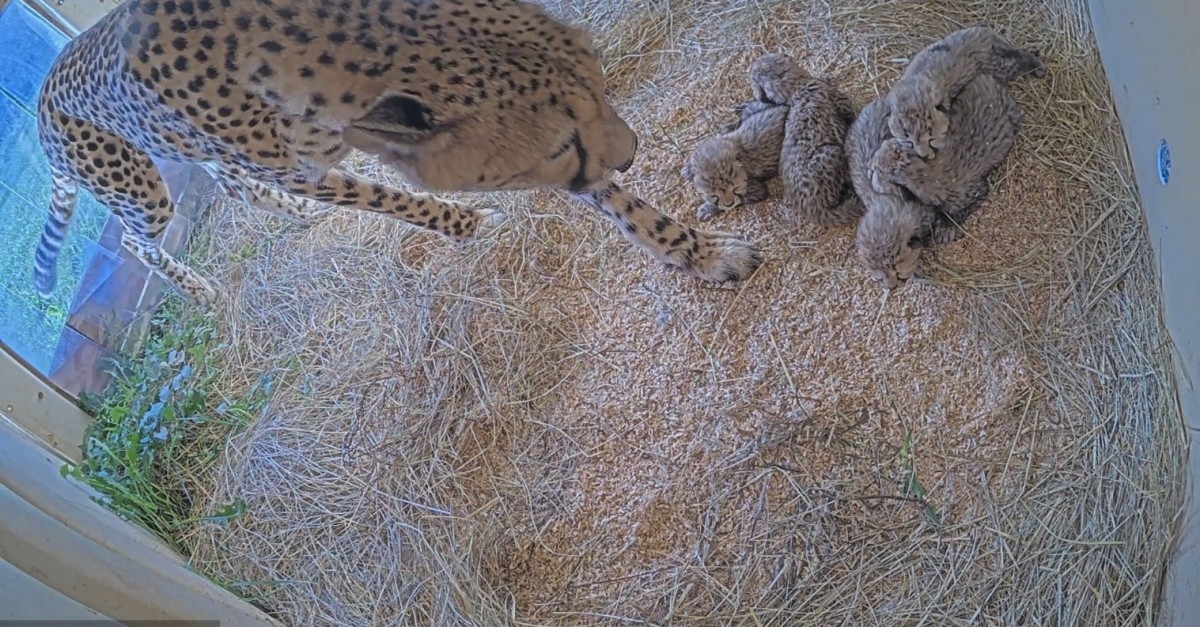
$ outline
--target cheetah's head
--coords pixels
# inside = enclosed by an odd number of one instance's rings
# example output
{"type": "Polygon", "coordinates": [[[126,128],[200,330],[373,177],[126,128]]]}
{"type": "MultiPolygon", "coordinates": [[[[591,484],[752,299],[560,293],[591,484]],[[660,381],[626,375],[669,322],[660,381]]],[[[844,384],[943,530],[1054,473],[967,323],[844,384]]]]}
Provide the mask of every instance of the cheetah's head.
{"type": "Polygon", "coordinates": [[[943,147],[949,126],[949,119],[946,113],[937,107],[931,95],[934,88],[930,80],[924,77],[917,77],[911,88],[893,90],[888,98],[890,109],[888,125],[893,137],[901,142],[923,159],[931,159],[937,150],[943,147]]]}
{"type": "Polygon", "coordinates": [[[857,230],[856,247],[859,258],[872,277],[881,282],[888,290],[899,288],[916,274],[922,247],[920,239],[921,219],[917,205],[888,197],[881,197],[868,210],[860,222],[857,230]]]}
{"type": "Polygon", "coordinates": [[[394,83],[376,100],[372,109],[343,129],[344,140],[352,147],[371,153],[400,170],[412,183],[437,192],[518,190],[551,188],[578,191],[606,182],[612,171],[625,171],[631,166],[637,147],[637,136],[608,102],[598,55],[586,33],[545,16],[536,6],[518,3],[515,10],[535,12],[532,18],[552,37],[540,36],[535,42],[528,33],[497,28],[490,35],[471,42],[474,58],[458,63],[458,68],[416,77],[396,75],[394,83]]]}
{"type": "Polygon", "coordinates": [[[747,173],[740,160],[738,148],[735,142],[725,137],[718,136],[707,139],[695,148],[681,172],[684,178],[691,182],[698,194],[708,203],[722,211],[730,210],[741,205],[747,191],[748,179],[747,173]]]}

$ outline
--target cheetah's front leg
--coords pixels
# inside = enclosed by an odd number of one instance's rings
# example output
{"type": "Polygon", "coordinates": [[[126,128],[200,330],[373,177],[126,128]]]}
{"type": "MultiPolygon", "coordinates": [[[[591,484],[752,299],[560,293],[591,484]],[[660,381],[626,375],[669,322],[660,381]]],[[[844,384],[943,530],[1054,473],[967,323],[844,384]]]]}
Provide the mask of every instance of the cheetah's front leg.
{"type": "Polygon", "coordinates": [[[758,247],[731,234],[701,231],[684,225],[663,214],[611,181],[577,196],[594,207],[618,226],[627,239],[664,263],[706,281],[717,282],[740,281],[749,278],[762,263],[764,257],[758,247]]]}
{"type": "Polygon", "coordinates": [[[425,193],[408,192],[373,182],[358,176],[335,169],[330,171],[316,184],[299,177],[290,178],[279,183],[290,194],[337,206],[350,207],[395,217],[414,225],[438,232],[454,242],[464,242],[475,237],[484,222],[501,214],[494,209],[475,209],[425,193]]]}

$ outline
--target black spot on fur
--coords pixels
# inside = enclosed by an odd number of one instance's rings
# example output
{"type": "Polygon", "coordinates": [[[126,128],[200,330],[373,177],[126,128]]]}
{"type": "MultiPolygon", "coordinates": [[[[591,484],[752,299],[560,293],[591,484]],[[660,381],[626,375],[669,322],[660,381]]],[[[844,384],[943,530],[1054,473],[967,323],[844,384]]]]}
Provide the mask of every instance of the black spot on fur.
{"type": "Polygon", "coordinates": [[[310,32],[294,24],[289,24],[283,28],[283,34],[294,41],[301,44],[307,44],[314,40],[314,38],[310,32]]]}

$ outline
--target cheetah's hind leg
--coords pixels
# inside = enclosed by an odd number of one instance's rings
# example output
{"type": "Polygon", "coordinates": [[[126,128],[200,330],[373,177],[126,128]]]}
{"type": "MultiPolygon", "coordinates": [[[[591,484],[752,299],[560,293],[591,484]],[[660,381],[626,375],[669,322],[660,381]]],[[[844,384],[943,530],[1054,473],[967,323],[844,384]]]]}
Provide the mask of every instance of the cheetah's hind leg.
{"type": "Polygon", "coordinates": [[[965,233],[963,226],[967,219],[979,209],[990,192],[990,186],[989,179],[985,176],[967,186],[963,193],[951,199],[944,205],[939,210],[930,235],[930,242],[934,245],[945,245],[956,241],[962,237],[965,233]]]}
{"type": "Polygon", "coordinates": [[[292,196],[341,207],[350,207],[399,219],[410,224],[439,233],[456,244],[464,244],[499,225],[507,217],[501,210],[486,208],[474,208],[427,193],[408,192],[376,183],[348,172],[335,169],[330,171],[319,181],[314,183],[300,176],[271,181],[292,196]]]}
{"type": "Polygon", "coordinates": [[[630,242],[649,253],[665,264],[705,281],[720,283],[747,280],[763,262],[763,254],[754,244],[727,233],[700,231],[682,224],[663,214],[613,182],[607,182],[576,196],[595,208],[616,225],[630,242]]]}
{"type": "Polygon", "coordinates": [[[87,134],[96,145],[96,151],[88,151],[82,142],[46,149],[52,170],[67,174],[119,218],[123,227],[122,243],[154,272],[164,278],[173,288],[198,305],[209,306],[216,300],[217,292],[205,278],[161,249],[160,238],[174,214],[174,207],[167,188],[156,166],[149,156],[127,141],[86,121],[72,118],[63,114],[56,114],[44,123],[52,127],[42,132],[54,132],[68,136],[87,134]]]}
{"type": "Polygon", "coordinates": [[[219,186],[232,198],[303,226],[310,226],[329,214],[332,208],[317,201],[292,194],[254,179],[237,170],[228,170],[218,167],[205,167],[216,179],[219,186]]]}

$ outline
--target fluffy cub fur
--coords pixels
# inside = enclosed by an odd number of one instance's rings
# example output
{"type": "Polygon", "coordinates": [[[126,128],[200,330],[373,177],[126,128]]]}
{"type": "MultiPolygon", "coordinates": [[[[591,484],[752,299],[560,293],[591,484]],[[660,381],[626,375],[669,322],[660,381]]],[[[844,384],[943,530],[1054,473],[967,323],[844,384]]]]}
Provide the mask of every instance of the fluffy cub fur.
{"type": "Polygon", "coordinates": [[[983,202],[989,191],[988,177],[1003,161],[1011,151],[1021,124],[1022,115],[1018,104],[1006,88],[991,76],[983,74],[968,84],[950,109],[950,122],[946,145],[932,160],[923,160],[901,142],[892,138],[885,140],[870,161],[873,188],[878,192],[896,195],[911,194],[924,204],[937,207],[951,222],[944,227],[935,225],[933,238],[936,243],[946,243],[958,239],[962,233],[960,226],[983,202]]]}
{"type": "Polygon", "coordinates": [[[875,100],[862,114],[851,131],[848,147],[854,186],[868,207],[858,229],[857,248],[860,259],[874,277],[890,288],[898,287],[915,274],[921,249],[937,243],[951,242],[962,234],[958,226],[980,206],[989,191],[988,177],[1009,154],[1020,124],[1020,109],[1003,84],[988,75],[981,75],[967,85],[949,111],[950,143],[931,161],[923,161],[901,143],[888,136],[885,104],[875,100]]]}
{"type": "Polygon", "coordinates": [[[887,96],[887,103],[891,113],[888,123],[892,136],[905,143],[921,158],[928,159],[944,146],[948,129],[948,112],[952,103],[969,83],[980,74],[990,75],[1005,86],[1017,77],[1029,73],[1040,79],[1047,72],[1037,52],[1020,48],[992,28],[977,26],[956,31],[923,49],[916,55],[887,96]]]}
{"type": "Polygon", "coordinates": [[[844,147],[847,134],[855,116],[854,106],[849,98],[828,81],[812,76],[785,54],[767,54],[755,60],[750,69],[752,90],[758,100],[789,107],[780,156],[780,175],[783,185],[785,204],[803,220],[825,226],[850,223],[862,215],[863,209],[848,180],[848,167],[844,147]]]}
{"type": "Polygon", "coordinates": [[[865,213],[858,225],[856,244],[857,255],[872,277],[889,289],[898,288],[916,273],[920,254],[923,245],[922,236],[934,221],[937,209],[922,203],[913,196],[885,194],[876,191],[871,180],[870,161],[881,145],[890,136],[887,124],[887,104],[883,99],[877,99],[866,106],[851,127],[846,144],[850,176],[855,191],[865,207],[865,213]]]}
{"type": "Polygon", "coordinates": [[[721,134],[707,139],[694,149],[680,174],[691,183],[704,202],[697,212],[698,219],[709,220],[724,212],[740,206],[760,202],[768,197],[767,182],[778,175],[787,107],[752,101],[738,107],[740,119],[737,123],[726,127],[721,134]]]}

